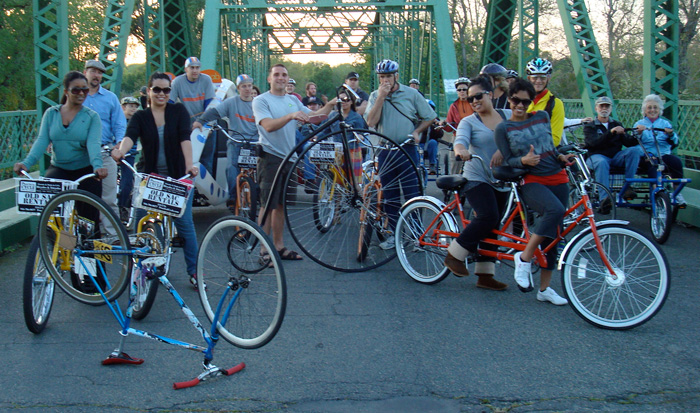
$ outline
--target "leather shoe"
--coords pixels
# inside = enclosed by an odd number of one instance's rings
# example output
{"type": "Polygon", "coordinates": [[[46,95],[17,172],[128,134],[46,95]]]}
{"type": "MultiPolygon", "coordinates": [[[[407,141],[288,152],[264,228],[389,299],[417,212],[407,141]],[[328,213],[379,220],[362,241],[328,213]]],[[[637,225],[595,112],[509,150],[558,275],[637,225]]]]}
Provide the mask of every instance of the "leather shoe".
{"type": "Polygon", "coordinates": [[[444,265],[456,276],[461,277],[467,276],[470,274],[465,262],[461,261],[454,257],[448,252],[448,253],[444,261],[444,265]]]}

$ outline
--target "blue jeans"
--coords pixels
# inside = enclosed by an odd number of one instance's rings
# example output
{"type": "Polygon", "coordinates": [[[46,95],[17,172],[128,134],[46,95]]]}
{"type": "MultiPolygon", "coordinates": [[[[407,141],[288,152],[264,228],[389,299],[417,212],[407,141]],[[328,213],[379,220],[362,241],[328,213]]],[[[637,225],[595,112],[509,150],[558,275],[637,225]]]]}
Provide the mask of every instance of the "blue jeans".
{"type": "MultiPolygon", "coordinates": [[[[418,177],[410,161],[406,158],[402,152],[398,151],[381,150],[378,156],[379,175],[382,186],[382,190],[384,202],[384,210],[388,217],[389,221],[389,228],[393,231],[396,225],[399,210],[403,204],[401,200],[401,192],[403,191],[405,201],[420,195],[420,185],[418,177]]],[[[416,145],[405,145],[404,147],[410,157],[417,166],[419,163],[419,157],[416,145]]]]}
{"type": "MultiPolygon", "coordinates": [[[[192,206],[194,190],[193,190],[187,201],[187,207],[181,218],[172,218],[179,237],[183,238],[184,242],[183,252],[188,275],[196,274],[197,268],[198,243],[192,215],[192,206]]],[[[146,215],[146,210],[139,208],[135,210],[135,222],[137,222],[146,215]]]]}
{"type": "Polygon", "coordinates": [[[425,144],[421,144],[425,151],[425,155],[430,163],[430,168],[437,170],[438,160],[438,142],[435,140],[430,140],[425,144]]]}
{"type": "MultiPolygon", "coordinates": [[[[131,206],[131,197],[134,184],[134,180],[133,173],[129,168],[124,165],[119,166],[121,175],[118,202],[118,206],[127,208],[131,206]]],[[[126,161],[133,166],[135,158],[135,154],[128,154],[125,158],[126,161]]]]}
{"type": "Polygon", "coordinates": [[[238,159],[240,151],[242,145],[236,142],[228,141],[227,144],[227,169],[226,169],[228,189],[229,193],[229,200],[235,200],[237,196],[236,195],[236,183],[237,177],[239,173],[238,163],[238,159]]]}
{"type": "MultiPolygon", "coordinates": [[[[586,162],[589,167],[594,170],[595,180],[609,189],[610,187],[609,177],[610,173],[610,167],[625,167],[625,178],[634,178],[636,172],[643,154],[642,148],[638,146],[634,146],[625,149],[615,154],[613,159],[601,154],[594,154],[590,156],[586,162]]],[[[603,195],[608,196],[604,191],[603,195]]]]}

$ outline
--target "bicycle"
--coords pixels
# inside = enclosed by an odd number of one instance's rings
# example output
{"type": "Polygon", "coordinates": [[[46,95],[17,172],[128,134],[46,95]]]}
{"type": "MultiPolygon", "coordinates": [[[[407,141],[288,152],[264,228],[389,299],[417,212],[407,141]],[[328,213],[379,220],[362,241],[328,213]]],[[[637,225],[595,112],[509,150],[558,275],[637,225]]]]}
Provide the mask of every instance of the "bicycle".
{"type": "Polygon", "coordinates": [[[248,218],[255,222],[257,218],[257,211],[259,200],[259,188],[256,182],[257,181],[258,143],[247,140],[245,136],[234,130],[227,130],[217,124],[212,126],[212,130],[220,132],[229,140],[242,145],[237,161],[238,163],[239,173],[236,178],[236,202],[233,211],[235,215],[248,218]],[[239,135],[242,139],[237,139],[232,137],[229,132],[239,135]]]}
{"type": "MultiPolygon", "coordinates": [[[[211,326],[209,332],[189,308],[168,279],[164,270],[169,250],[157,249],[157,243],[148,243],[132,248],[126,235],[116,243],[98,243],[97,239],[81,240],[62,247],[71,255],[77,257],[80,266],[94,284],[98,292],[97,298],[106,304],[119,323],[121,338],[118,347],[101,364],[142,364],[144,359],[133,358],[123,351],[127,335],[135,335],[204,353],[204,372],[192,380],[174,383],[174,389],[191,387],[206,379],[220,375],[232,375],[246,366],[242,363],[230,369],[222,369],[212,364],[214,347],[221,337],[239,348],[252,349],[265,345],[277,334],[283,320],[286,307],[286,288],[285,277],[280,258],[270,238],[252,221],[236,216],[219,219],[207,229],[199,251],[197,268],[199,297],[211,326]],[[201,335],[206,346],[189,343],[131,327],[131,319],[138,292],[137,284],[142,278],[157,279],[166,288],[190,322],[201,335]],[[103,263],[121,258],[125,263],[124,272],[128,271],[130,276],[116,279],[111,283],[106,277],[103,263]],[[128,305],[123,312],[116,299],[119,291],[123,291],[130,284],[128,305]],[[93,269],[81,257],[92,254],[100,257],[93,269]],[[132,259],[141,262],[141,271],[130,272],[132,259]],[[267,259],[262,259],[263,250],[267,259]]],[[[79,191],[70,190],[59,193],[48,202],[39,218],[40,226],[55,221],[63,223],[66,216],[73,217],[75,204],[78,200],[97,210],[111,221],[117,221],[118,217],[97,197],[87,197],[79,191]]],[[[69,285],[59,282],[59,269],[50,258],[55,245],[61,245],[61,240],[52,241],[45,236],[40,236],[40,252],[50,274],[67,294],[74,296],[75,292],[69,285]]],[[[145,195],[149,201],[162,200],[166,193],[176,195],[163,203],[172,207],[167,212],[175,215],[179,206],[184,204],[188,194],[166,185],[156,188],[152,184],[150,193],[145,195]]],[[[177,185],[173,179],[169,184],[177,185]]]]}
{"type": "MultiPolygon", "coordinates": [[[[402,147],[379,133],[369,130],[352,128],[343,121],[342,110],[338,110],[304,140],[300,142],[285,160],[293,162],[289,174],[284,177],[277,174],[274,185],[284,185],[285,220],[292,238],[302,251],[314,261],[327,268],[343,272],[366,271],[381,266],[395,257],[394,249],[383,249],[377,244],[370,245],[363,259],[358,260],[358,242],[362,228],[369,222],[373,227],[372,231],[388,238],[393,235],[393,229],[384,227],[381,219],[376,219],[383,212],[396,211],[400,209],[400,192],[423,194],[416,163],[402,147]],[[364,149],[363,159],[376,161],[377,174],[380,178],[383,194],[382,211],[377,211],[378,203],[366,202],[363,197],[364,187],[371,181],[358,178],[361,162],[351,156],[351,150],[364,149]],[[299,183],[305,182],[306,168],[312,155],[317,160],[316,164],[312,163],[313,178],[328,178],[323,181],[309,183],[311,195],[299,188],[299,183]],[[328,174],[321,174],[325,170],[330,169],[331,165],[340,173],[334,176],[337,184],[333,184],[328,174]],[[335,121],[339,122],[339,131],[325,134],[335,121]],[[388,202],[386,194],[393,192],[399,195],[388,202]],[[332,220],[327,220],[328,214],[331,210],[335,214],[332,220]],[[317,225],[308,225],[316,221],[322,223],[320,231],[317,225]],[[369,219],[359,219],[362,211],[369,219]],[[314,204],[318,218],[314,221],[314,204]],[[393,178],[389,179],[389,171],[394,173],[393,178]],[[334,189],[329,192],[323,188],[334,189]]],[[[344,84],[336,92],[355,93],[344,84]]]]}
{"type": "MultiPolygon", "coordinates": [[[[670,285],[670,271],[665,255],[655,242],[647,238],[639,232],[626,226],[627,222],[618,220],[596,221],[585,181],[578,183],[582,196],[577,203],[567,209],[565,215],[571,218],[555,239],[543,249],[536,249],[534,260],[539,267],[547,266],[545,254],[571,234],[575,227],[586,221],[586,226],[568,241],[560,255],[558,262],[565,294],[576,314],[591,324],[608,329],[629,329],[647,322],[661,309],[667,297],[670,285]],[[573,213],[583,207],[584,214],[573,213]]],[[[453,195],[452,201],[446,205],[438,199],[427,196],[414,198],[403,206],[397,225],[397,254],[402,267],[413,280],[425,284],[434,284],[443,280],[450,271],[442,264],[449,244],[469,222],[465,217],[459,197],[459,191],[467,182],[462,176],[446,176],[437,180],[438,188],[449,190],[453,195]],[[458,210],[457,218],[452,214],[458,210]]],[[[489,244],[507,249],[487,250],[480,247],[477,253],[503,261],[513,261],[514,252],[523,251],[530,237],[525,216],[525,211],[517,191],[517,185],[526,171],[504,167],[494,168],[494,176],[511,187],[514,206],[498,229],[492,230],[492,236],[482,240],[480,244],[489,244]],[[507,231],[508,226],[519,216],[523,223],[523,234],[519,236],[507,231]]]]}
{"type": "MultiPolygon", "coordinates": [[[[611,171],[611,186],[617,194],[615,203],[617,207],[626,207],[638,209],[650,209],[649,227],[655,241],[661,244],[665,243],[669,238],[674,220],[680,207],[676,199],[681,190],[693,180],[686,178],[673,179],[664,174],[666,168],[661,157],[653,157],[641,144],[641,137],[639,131],[635,128],[626,128],[625,131],[634,135],[640,143],[645,158],[649,164],[655,167],[656,176],[652,178],[635,178],[629,179],[622,177],[611,171]],[[629,188],[633,188],[639,193],[645,193],[644,198],[639,202],[631,202],[621,197],[629,188]],[[644,186],[638,184],[649,184],[644,186]]],[[[652,128],[653,132],[664,132],[664,129],[652,128]]],[[[657,153],[661,153],[656,139],[657,153]]],[[[645,169],[642,173],[647,174],[645,169]]]]}

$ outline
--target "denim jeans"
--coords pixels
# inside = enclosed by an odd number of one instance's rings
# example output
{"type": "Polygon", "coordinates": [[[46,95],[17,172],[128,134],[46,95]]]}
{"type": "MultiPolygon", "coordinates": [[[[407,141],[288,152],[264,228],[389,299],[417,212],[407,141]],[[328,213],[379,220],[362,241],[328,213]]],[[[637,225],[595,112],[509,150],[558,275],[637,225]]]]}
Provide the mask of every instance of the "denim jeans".
{"type": "Polygon", "coordinates": [[[227,165],[226,172],[229,195],[229,200],[236,200],[236,181],[239,173],[238,160],[242,144],[231,141],[227,141],[227,165]]]}
{"type": "MultiPolygon", "coordinates": [[[[409,200],[414,197],[420,195],[420,185],[418,177],[410,162],[401,151],[381,150],[378,156],[379,172],[384,202],[384,210],[388,217],[389,221],[389,228],[393,231],[396,225],[399,210],[403,204],[401,200],[401,193],[403,190],[404,202],[409,200]]],[[[405,145],[404,147],[410,157],[417,166],[419,164],[418,151],[416,145],[405,145]]]]}
{"type": "MultiPolygon", "coordinates": [[[[625,149],[615,154],[613,159],[601,154],[594,154],[590,156],[586,162],[589,167],[594,170],[595,180],[610,189],[609,174],[610,176],[610,167],[625,167],[625,178],[634,178],[636,172],[643,154],[642,148],[638,146],[634,146],[625,149]]],[[[604,191],[603,195],[608,196],[604,191]]]]}
{"type": "MultiPolygon", "coordinates": [[[[118,202],[118,206],[127,208],[131,206],[131,196],[134,185],[134,178],[132,170],[123,164],[119,166],[121,175],[118,202]]],[[[135,154],[128,154],[125,158],[126,161],[133,166],[135,158],[135,154]]]]}
{"type": "MultiPolygon", "coordinates": [[[[194,192],[193,190],[187,201],[187,207],[181,218],[172,218],[177,231],[177,235],[185,240],[183,249],[187,272],[188,275],[196,274],[197,268],[198,243],[195,228],[193,223],[192,208],[193,196],[194,192]]],[[[139,208],[135,210],[135,222],[137,222],[146,215],[146,210],[139,208]]],[[[171,268],[175,267],[171,265],[171,268]]]]}
{"type": "Polygon", "coordinates": [[[425,152],[425,156],[426,156],[430,164],[430,168],[437,170],[438,158],[438,142],[435,140],[430,140],[425,144],[421,144],[421,147],[423,147],[425,152]]]}

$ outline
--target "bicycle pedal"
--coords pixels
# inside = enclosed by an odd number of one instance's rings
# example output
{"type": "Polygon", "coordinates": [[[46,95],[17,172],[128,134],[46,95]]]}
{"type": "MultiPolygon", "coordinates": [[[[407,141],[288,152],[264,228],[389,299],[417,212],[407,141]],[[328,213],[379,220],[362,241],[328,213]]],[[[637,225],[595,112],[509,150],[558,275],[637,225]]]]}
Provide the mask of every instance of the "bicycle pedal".
{"type": "Polygon", "coordinates": [[[184,238],[180,237],[173,237],[171,241],[171,246],[176,248],[180,248],[184,247],[184,242],[185,244],[184,238]]]}

